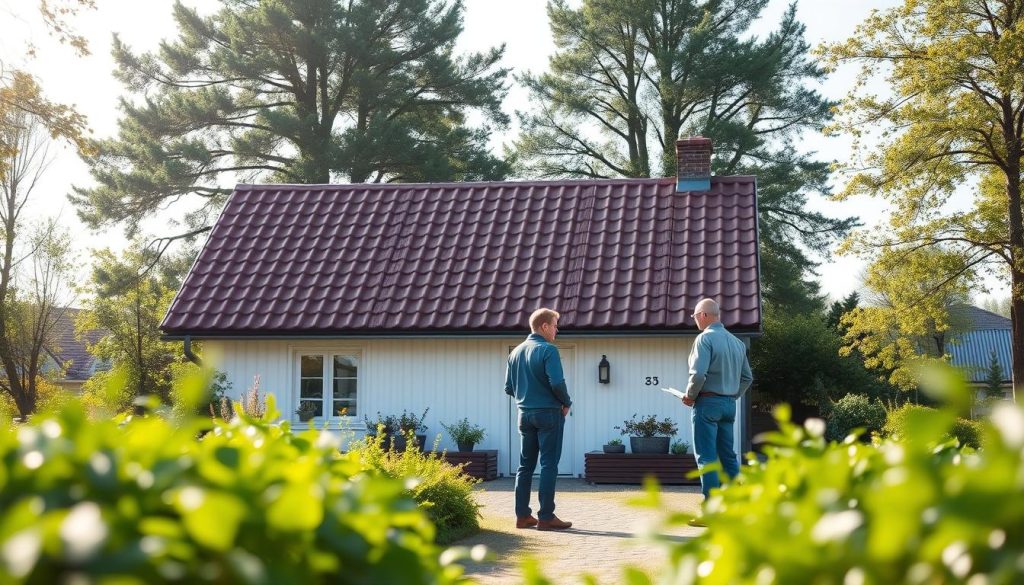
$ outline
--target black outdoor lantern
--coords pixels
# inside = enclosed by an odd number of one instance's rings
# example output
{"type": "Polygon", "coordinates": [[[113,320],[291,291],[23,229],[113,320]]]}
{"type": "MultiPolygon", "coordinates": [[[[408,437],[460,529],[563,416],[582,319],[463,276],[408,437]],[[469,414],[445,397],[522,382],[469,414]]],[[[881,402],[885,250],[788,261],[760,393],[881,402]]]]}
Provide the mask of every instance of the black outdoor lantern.
{"type": "Polygon", "coordinates": [[[604,384],[610,384],[610,365],[606,357],[606,355],[602,355],[602,358],[599,364],[598,369],[598,373],[599,383],[604,384]]]}

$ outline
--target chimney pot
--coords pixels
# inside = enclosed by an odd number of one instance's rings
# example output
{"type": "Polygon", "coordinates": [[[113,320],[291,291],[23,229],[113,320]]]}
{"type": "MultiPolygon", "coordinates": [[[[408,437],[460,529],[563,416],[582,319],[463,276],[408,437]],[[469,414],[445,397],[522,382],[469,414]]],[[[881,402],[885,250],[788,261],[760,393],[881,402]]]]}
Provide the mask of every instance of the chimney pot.
{"type": "Polygon", "coordinates": [[[676,143],[677,163],[677,191],[706,191],[710,189],[712,142],[708,137],[697,136],[678,139],[676,143]]]}

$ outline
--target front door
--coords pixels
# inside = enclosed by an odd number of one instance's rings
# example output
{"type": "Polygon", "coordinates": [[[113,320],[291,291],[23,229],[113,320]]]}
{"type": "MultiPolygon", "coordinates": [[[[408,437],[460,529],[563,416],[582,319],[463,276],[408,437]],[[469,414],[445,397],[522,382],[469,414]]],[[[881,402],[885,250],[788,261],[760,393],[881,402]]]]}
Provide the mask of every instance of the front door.
{"type": "MultiPolygon", "coordinates": [[[[573,411],[571,409],[569,414],[566,418],[563,439],[562,455],[559,462],[559,475],[575,476],[576,471],[574,467],[575,458],[574,449],[573,411]]],[[[509,475],[514,477],[518,469],[520,457],[520,441],[518,429],[518,409],[514,398],[509,398],[510,431],[509,436],[509,475]]],[[[574,396],[575,362],[575,347],[558,346],[559,353],[561,358],[567,386],[570,396],[574,396]]],[[[535,473],[539,473],[539,464],[535,473]]]]}

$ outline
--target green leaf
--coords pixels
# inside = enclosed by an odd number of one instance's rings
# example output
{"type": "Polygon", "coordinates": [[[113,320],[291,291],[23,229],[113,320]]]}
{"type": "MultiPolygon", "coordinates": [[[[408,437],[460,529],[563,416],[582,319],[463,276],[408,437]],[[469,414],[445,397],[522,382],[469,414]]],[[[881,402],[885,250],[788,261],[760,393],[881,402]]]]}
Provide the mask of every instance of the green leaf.
{"type": "Polygon", "coordinates": [[[322,492],[318,486],[306,483],[288,484],[281,490],[279,495],[270,502],[267,513],[268,522],[273,528],[283,531],[294,531],[313,530],[323,521],[322,492]]]}

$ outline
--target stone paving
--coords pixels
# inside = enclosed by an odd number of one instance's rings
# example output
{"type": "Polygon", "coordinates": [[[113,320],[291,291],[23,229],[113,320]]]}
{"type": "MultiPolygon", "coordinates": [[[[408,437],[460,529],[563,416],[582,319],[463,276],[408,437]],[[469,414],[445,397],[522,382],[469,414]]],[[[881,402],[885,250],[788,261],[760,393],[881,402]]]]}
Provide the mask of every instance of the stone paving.
{"type": "MultiPolygon", "coordinates": [[[[623,582],[621,569],[626,565],[638,566],[654,572],[665,565],[666,553],[660,545],[637,538],[662,512],[630,506],[627,501],[643,494],[640,486],[593,486],[580,479],[558,479],[556,495],[556,516],[573,522],[573,527],[565,531],[516,530],[514,526],[513,479],[502,478],[478,485],[476,496],[481,506],[481,533],[454,543],[461,546],[486,545],[497,558],[492,562],[466,565],[467,573],[482,585],[509,585],[522,583],[521,561],[529,556],[538,559],[543,574],[557,585],[581,583],[580,576],[586,573],[594,574],[602,585],[623,582]]],[[[699,509],[700,495],[699,486],[661,486],[662,497],[667,509],[694,513],[699,509]]],[[[663,535],[671,540],[685,540],[699,534],[703,529],[683,526],[663,535]]],[[[535,480],[533,498],[534,511],[537,505],[535,480]]]]}

